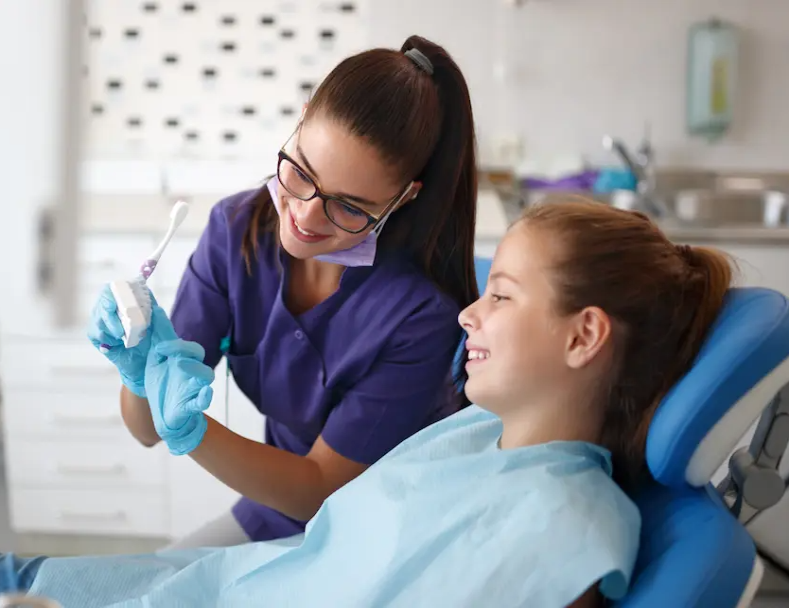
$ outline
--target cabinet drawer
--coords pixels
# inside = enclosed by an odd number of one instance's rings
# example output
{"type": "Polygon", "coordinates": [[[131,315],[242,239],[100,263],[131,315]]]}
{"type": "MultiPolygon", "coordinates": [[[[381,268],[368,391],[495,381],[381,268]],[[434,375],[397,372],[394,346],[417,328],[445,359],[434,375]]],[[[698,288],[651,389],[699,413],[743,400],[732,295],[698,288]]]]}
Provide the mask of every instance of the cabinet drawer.
{"type": "Polygon", "coordinates": [[[168,316],[170,316],[174,305],[177,293],[176,289],[165,288],[167,289],[158,289],[155,294],[159,305],[166,312],[168,316]]]}
{"type": "Polygon", "coordinates": [[[125,436],[127,432],[120,413],[119,396],[119,386],[108,388],[95,388],[91,390],[50,392],[45,390],[7,390],[4,396],[4,422],[8,436],[47,439],[85,439],[98,438],[110,439],[125,436]]]}
{"type": "Polygon", "coordinates": [[[8,463],[8,477],[11,483],[21,486],[37,486],[49,488],[121,488],[131,486],[164,487],[166,482],[166,460],[161,444],[151,448],[142,447],[129,435],[108,441],[51,441],[21,438],[11,434],[7,439],[6,455],[8,463]]]}
{"type": "Polygon", "coordinates": [[[198,243],[199,237],[176,237],[171,240],[158,265],[153,276],[157,281],[152,285],[152,289],[176,291],[180,283],[188,262],[198,243]]]}
{"type": "Polygon", "coordinates": [[[137,536],[166,537],[168,533],[168,517],[165,494],[161,491],[131,489],[122,491],[39,489],[18,488],[12,484],[10,488],[11,525],[17,532],[38,532],[103,534],[137,536]]]}
{"type": "Polygon", "coordinates": [[[87,234],[82,236],[79,241],[78,252],[78,276],[81,287],[86,289],[95,291],[107,282],[119,279],[131,279],[138,275],[142,263],[153,251],[156,246],[156,242],[152,234],[143,234],[87,234]]]}
{"type": "Polygon", "coordinates": [[[92,391],[120,386],[118,371],[104,356],[95,349],[86,336],[79,340],[74,337],[60,338],[23,338],[8,336],[0,343],[3,385],[10,388],[17,387],[42,388],[49,385],[60,391],[69,387],[88,389],[92,391]]]}

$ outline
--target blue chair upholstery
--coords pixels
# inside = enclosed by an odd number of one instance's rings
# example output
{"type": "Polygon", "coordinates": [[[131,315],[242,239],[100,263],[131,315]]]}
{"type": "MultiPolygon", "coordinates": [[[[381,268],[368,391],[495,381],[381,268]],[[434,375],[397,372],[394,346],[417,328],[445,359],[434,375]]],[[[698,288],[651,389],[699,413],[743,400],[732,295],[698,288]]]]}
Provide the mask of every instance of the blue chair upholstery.
{"type": "Polygon", "coordinates": [[[667,606],[709,608],[732,608],[738,605],[745,592],[757,562],[755,546],[746,530],[718,500],[704,489],[674,489],[654,483],[634,498],[642,514],[641,544],[633,580],[628,595],[614,605],[629,608],[663,608],[667,606]]]}
{"type": "Polygon", "coordinates": [[[475,258],[475,271],[477,279],[479,294],[484,293],[487,283],[492,263],[492,259],[482,258],[475,258]]]}
{"type": "MultiPolygon", "coordinates": [[[[629,595],[615,604],[623,608],[730,608],[748,606],[760,583],[763,570],[752,539],[710,482],[712,476],[727,459],[738,443],[782,388],[789,383],[789,301],[779,292],[758,288],[742,288],[729,291],[724,308],[689,373],[673,388],[660,405],[651,425],[647,443],[647,463],[654,478],[634,499],[642,513],[641,546],[629,595]]],[[[489,260],[476,260],[476,273],[482,289],[490,269],[489,260]]]]}

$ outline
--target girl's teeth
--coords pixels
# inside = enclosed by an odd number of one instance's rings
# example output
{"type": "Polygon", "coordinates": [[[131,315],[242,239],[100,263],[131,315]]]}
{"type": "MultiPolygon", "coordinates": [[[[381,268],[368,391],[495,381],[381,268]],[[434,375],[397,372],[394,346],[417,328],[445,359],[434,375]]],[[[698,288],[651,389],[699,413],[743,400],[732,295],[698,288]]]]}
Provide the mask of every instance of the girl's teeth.
{"type": "Polygon", "coordinates": [[[490,354],[486,351],[474,350],[470,350],[468,357],[471,360],[480,360],[489,358],[490,354]]]}

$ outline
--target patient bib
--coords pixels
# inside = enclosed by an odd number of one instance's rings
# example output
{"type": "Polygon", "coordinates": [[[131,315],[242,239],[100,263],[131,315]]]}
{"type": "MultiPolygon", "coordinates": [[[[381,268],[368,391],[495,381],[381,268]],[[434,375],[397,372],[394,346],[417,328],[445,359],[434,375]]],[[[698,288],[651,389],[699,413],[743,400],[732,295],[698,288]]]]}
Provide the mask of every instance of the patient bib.
{"type": "Polygon", "coordinates": [[[601,593],[615,600],[625,594],[637,555],[640,521],[638,510],[612,480],[609,452],[583,442],[557,442],[510,450],[500,450],[501,420],[473,405],[405,441],[358,478],[331,496],[308,524],[304,535],[283,541],[256,543],[230,548],[180,551],[129,557],[54,558],[44,561],[31,591],[60,601],[66,608],[102,606],[152,607],[246,606],[312,608],[316,606],[352,608],[443,606],[476,608],[480,606],[558,608],[568,605],[599,580],[601,593]]]}

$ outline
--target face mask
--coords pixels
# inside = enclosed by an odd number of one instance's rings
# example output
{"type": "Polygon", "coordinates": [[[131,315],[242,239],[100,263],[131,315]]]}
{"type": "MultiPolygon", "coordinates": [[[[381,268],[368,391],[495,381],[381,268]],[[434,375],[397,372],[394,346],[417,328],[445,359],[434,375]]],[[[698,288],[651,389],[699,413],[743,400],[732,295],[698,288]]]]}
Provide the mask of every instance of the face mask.
{"type": "MultiPolygon", "coordinates": [[[[363,241],[347,249],[314,256],[317,260],[348,267],[367,266],[372,266],[376,257],[377,239],[389,215],[388,213],[363,241]]],[[[267,181],[267,187],[274,203],[277,213],[281,216],[280,202],[278,196],[278,190],[279,184],[276,176],[267,181]]]]}

